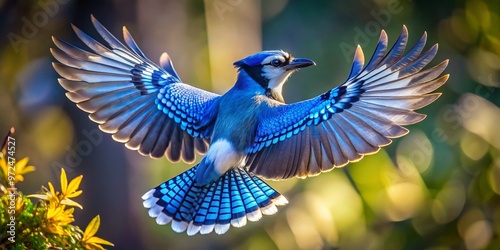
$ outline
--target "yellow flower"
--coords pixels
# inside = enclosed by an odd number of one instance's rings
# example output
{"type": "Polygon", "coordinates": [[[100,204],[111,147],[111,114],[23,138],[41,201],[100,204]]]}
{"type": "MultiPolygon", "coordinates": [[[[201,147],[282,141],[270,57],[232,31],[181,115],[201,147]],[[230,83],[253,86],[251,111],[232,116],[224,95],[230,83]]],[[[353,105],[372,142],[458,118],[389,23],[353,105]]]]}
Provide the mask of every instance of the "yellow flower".
{"type": "Polygon", "coordinates": [[[68,206],[83,208],[80,204],[70,199],[78,196],[83,192],[78,189],[83,177],[81,175],[75,178],[68,183],[67,177],[63,168],[60,176],[61,188],[61,192],[56,191],[52,183],[48,181],[49,190],[46,190],[45,194],[32,194],[27,196],[40,199],[47,200],[49,203],[47,207],[45,228],[50,232],[56,234],[63,235],[68,234],[64,231],[63,227],[73,222],[74,220],[73,213],[75,208],[65,209],[68,206]]]}
{"type": "Polygon", "coordinates": [[[19,161],[15,162],[16,163],[12,162],[13,165],[10,165],[11,163],[7,161],[7,159],[3,153],[0,153],[0,165],[5,181],[5,183],[10,183],[10,181],[8,180],[12,180],[15,183],[22,181],[24,181],[24,179],[23,175],[35,171],[35,167],[33,166],[27,166],[27,165],[29,158],[27,157],[24,158],[19,161]],[[14,179],[9,179],[10,176],[14,177],[12,178],[14,179]]]}
{"type": "Polygon", "coordinates": [[[100,225],[100,219],[99,215],[95,216],[92,220],[87,226],[84,232],[82,241],[84,245],[85,249],[93,249],[91,250],[97,249],[101,250],[105,249],[100,245],[104,245],[115,246],[112,243],[101,238],[94,236],[98,230],[100,225]]]}
{"type": "Polygon", "coordinates": [[[62,169],[61,176],[60,178],[62,195],[61,204],[78,207],[81,209],[83,209],[81,205],[77,203],[70,199],[79,196],[82,192],[82,190],[77,190],[83,178],[83,176],[81,175],[75,178],[68,184],[66,174],[64,169],[62,169]]]}
{"type": "Polygon", "coordinates": [[[49,187],[49,191],[44,194],[32,194],[27,196],[47,200],[52,204],[53,203],[64,205],[79,207],[80,209],[84,209],[80,204],[70,199],[79,196],[82,192],[82,190],[77,190],[82,180],[83,176],[81,175],[75,178],[68,183],[66,174],[63,168],[60,176],[61,188],[61,193],[57,192],[54,188],[51,182],[48,183],[49,187]]]}
{"type": "Polygon", "coordinates": [[[49,232],[56,234],[63,235],[68,234],[64,231],[63,227],[73,222],[74,220],[73,213],[75,208],[72,208],[65,210],[65,205],[60,205],[58,206],[54,203],[50,203],[47,210],[47,219],[45,227],[49,232]]]}

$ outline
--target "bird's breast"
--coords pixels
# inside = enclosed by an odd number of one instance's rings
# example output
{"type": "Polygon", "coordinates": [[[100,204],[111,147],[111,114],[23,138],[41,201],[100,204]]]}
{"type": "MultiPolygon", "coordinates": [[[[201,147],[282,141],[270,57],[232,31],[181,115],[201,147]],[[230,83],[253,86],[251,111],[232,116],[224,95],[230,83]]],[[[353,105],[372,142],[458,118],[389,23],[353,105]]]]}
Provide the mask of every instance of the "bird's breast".
{"type": "Polygon", "coordinates": [[[253,141],[258,123],[257,119],[261,104],[256,102],[254,98],[244,95],[234,95],[229,98],[222,97],[221,99],[212,137],[212,141],[215,141],[219,139],[224,139],[228,141],[233,145],[235,150],[241,152],[245,151],[250,146],[253,141]]]}

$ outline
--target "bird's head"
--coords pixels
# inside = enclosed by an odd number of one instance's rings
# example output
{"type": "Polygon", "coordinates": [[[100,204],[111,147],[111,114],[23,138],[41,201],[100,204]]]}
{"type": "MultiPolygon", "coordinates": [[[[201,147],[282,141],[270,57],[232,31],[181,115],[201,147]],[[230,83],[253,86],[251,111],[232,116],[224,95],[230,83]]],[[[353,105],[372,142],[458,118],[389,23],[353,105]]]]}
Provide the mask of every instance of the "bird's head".
{"type": "Polygon", "coordinates": [[[275,92],[281,95],[282,87],[290,75],[299,69],[313,65],[315,65],[315,62],[309,59],[292,57],[289,53],[279,50],[270,50],[256,53],[234,63],[234,66],[238,68],[240,72],[244,72],[267,91],[275,92]]]}

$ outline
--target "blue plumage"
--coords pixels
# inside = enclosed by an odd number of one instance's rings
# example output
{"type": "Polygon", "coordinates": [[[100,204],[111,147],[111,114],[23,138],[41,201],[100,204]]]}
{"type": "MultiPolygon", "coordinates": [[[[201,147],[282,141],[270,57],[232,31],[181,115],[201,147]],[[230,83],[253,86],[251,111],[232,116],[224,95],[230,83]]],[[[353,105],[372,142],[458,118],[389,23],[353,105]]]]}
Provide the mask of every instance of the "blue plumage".
{"type": "Polygon", "coordinates": [[[254,221],[259,220],[263,214],[273,214],[276,210],[275,205],[283,205],[287,203],[285,198],[257,177],[241,168],[235,168],[228,171],[221,177],[207,185],[200,186],[193,180],[198,166],[196,166],[149,191],[143,196],[145,208],[150,208],[149,215],[156,218],[158,224],[166,224],[172,221],[173,229],[180,232],[187,230],[188,234],[192,235],[200,232],[204,234],[209,233],[213,230],[219,233],[223,233],[232,225],[236,227],[244,226],[247,220],[254,221]]]}
{"type": "Polygon", "coordinates": [[[206,234],[214,231],[219,234],[225,233],[231,226],[240,227],[251,221],[259,220],[263,214],[273,214],[277,212],[276,206],[287,204],[287,200],[260,178],[274,179],[313,176],[361,159],[364,155],[376,153],[380,148],[391,143],[393,139],[409,132],[404,126],[421,121],[425,116],[414,111],[438,99],[439,93],[431,93],[446,82],[448,75],[440,76],[447,66],[447,60],[429,69],[422,70],[437,54],[437,44],[423,52],[427,37],[425,33],[417,43],[405,54],[408,35],[406,26],[393,47],[388,50],[387,34],[383,30],[373,56],[364,67],[364,55],[359,45],[356,50],[350,73],[344,83],[316,97],[286,105],[281,90],[288,77],[301,68],[316,65],[312,60],[295,57],[281,50],[272,50],[256,53],[234,63],[239,75],[234,86],[222,96],[182,83],[167,53],[161,54],[159,66],[149,60],[139,48],[126,28],[123,29],[125,44],[121,43],[92,16],[94,26],[107,45],[101,44],[74,26],[75,34],[92,50],[85,51],[58,39],[53,39],[59,50],[50,50],[59,63],[54,63],[54,68],[62,77],[59,82],[67,91],[67,97],[99,124],[100,129],[111,134],[115,140],[142,154],[157,158],[165,156],[172,161],[194,162],[196,152],[206,154],[197,165],[151,190],[142,197],[151,217],[160,225],[171,223],[173,231],[206,234]]]}

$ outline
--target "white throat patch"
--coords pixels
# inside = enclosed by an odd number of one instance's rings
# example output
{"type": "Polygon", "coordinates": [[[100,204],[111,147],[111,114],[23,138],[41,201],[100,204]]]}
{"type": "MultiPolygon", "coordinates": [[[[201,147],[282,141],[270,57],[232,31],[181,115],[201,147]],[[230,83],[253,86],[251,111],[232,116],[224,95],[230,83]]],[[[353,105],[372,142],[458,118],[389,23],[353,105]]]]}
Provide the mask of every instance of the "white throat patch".
{"type": "Polygon", "coordinates": [[[268,87],[274,91],[281,93],[282,91],[283,84],[285,83],[288,78],[293,72],[292,70],[287,71],[280,67],[274,67],[270,65],[267,65],[262,68],[262,74],[265,78],[269,79],[268,87]]]}
{"type": "Polygon", "coordinates": [[[278,67],[271,65],[272,62],[278,60],[283,63],[290,59],[290,55],[282,50],[281,53],[275,55],[269,56],[263,60],[262,64],[264,65],[262,68],[262,76],[269,80],[268,87],[269,88],[274,91],[281,94],[283,85],[291,74],[293,73],[293,70],[286,71],[283,67],[278,67]]]}

